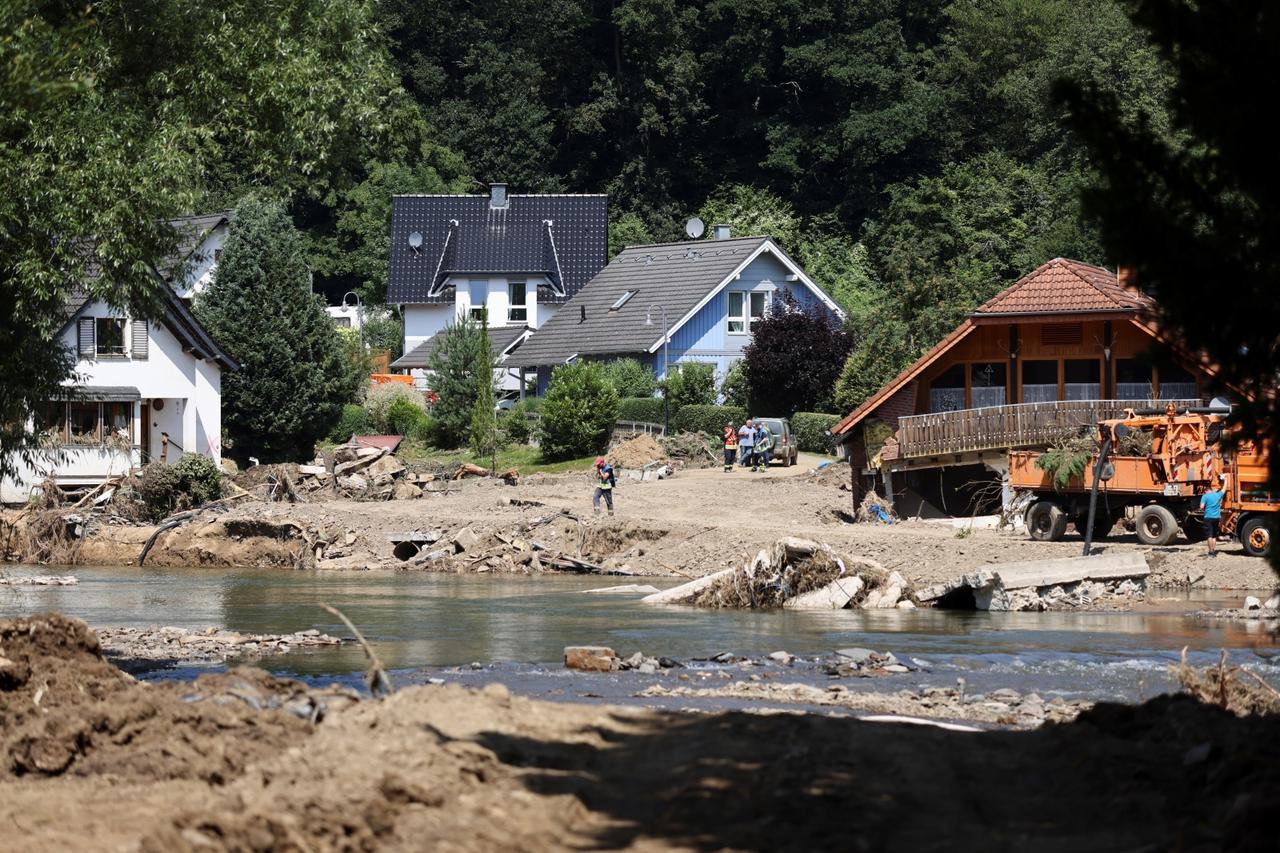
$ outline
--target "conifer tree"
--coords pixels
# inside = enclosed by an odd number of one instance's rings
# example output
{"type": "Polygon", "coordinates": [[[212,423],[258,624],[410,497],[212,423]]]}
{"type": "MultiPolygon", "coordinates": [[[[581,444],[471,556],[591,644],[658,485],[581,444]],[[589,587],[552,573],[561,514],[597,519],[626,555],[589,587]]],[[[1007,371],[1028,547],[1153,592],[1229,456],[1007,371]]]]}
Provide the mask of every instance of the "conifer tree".
{"type": "MultiPolygon", "coordinates": [[[[477,371],[475,377],[476,393],[471,415],[470,434],[470,443],[473,454],[479,459],[488,458],[491,462],[491,468],[496,468],[495,456],[498,448],[499,438],[495,406],[492,365],[490,360],[488,371],[477,371]]],[[[487,322],[481,322],[479,330],[479,336],[483,353],[491,353],[489,338],[487,332],[487,322]]]]}
{"type": "Polygon", "coordinates": [[[240,369],[222,376],[223,423],[231,439],[231,454],[242,459],[250,455],[273,461],[309,457],[317,439],[327,434],[341,414],[341,406],[355,394],[355,375],[337,331],[325,311],[323,300],[313,292],[303,239],[280,204],[249,197],[238,206],[212,285],[196,299],[195,312],[210,334],[240,365],[240,369]]]}
{"type": "Polygon", "coordinates": [[[487,334],[478,320],[464,316],[438,333],[439,340],[429,357],[430,383],[439,398],[432,410],[438,444],[444,447],[455,448],[469,444],[472,418],[484,377],[488,376],[492,401],[492,360],[487,334]]]}

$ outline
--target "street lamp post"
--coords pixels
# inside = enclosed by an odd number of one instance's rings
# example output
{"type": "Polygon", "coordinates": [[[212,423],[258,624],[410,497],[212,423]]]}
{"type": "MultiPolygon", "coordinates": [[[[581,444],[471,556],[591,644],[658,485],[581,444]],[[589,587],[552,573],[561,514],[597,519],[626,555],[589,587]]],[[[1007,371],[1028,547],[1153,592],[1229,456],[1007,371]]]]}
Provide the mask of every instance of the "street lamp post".
{"type": "MultiPolygon", "coordinates": [[[[652,308],[659,307],[661,316],[663,331],[663,376],[664,380],[668,379],[668,357],[669,331],[665,309],[665,305],[657,304],[651,304],[646,313],[646,325],[653,325],[652,308]]],[[[665,389],[663,393],[664,407],[664,435],[669,434],[669,409],[668,394],[665,389]]]]}
{"type": "Polygon", "coordinates": [[[349,291],[342,296],[342,304],[344,308],[348,306],[347,299],[348,295],[355,297],[357,312],[356,318],[358,337],[362,354],[365,348],[364,344],[363,323],[362,301],[358,293],[354,291],[349,291]]]}

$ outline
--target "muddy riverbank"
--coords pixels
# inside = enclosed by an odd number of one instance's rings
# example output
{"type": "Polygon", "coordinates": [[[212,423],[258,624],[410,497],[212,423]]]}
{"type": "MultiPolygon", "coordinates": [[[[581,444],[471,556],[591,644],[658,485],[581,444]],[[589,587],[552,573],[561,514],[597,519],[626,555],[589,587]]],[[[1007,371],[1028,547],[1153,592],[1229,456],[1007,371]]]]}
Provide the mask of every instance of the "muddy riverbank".
{"type": "MultiPolygon", "coordinates": [[[[928,586],[987,565],[1074,556],[1080,552],[1080,541],[1036,542],[1019,533],[963,528],[940,522],[849,523],[850,496],[841,486],[847,478],[846,465],[825,470],[779,469],[756,475],[739,471],[727,475],[714,469],[682,470],[666,480],[622,482],[617,493],[618,516],[601,518],[591,515],[589,479],[584,475],[534,475],[513,486],[485,478],[451,483],[414,500],[370,501],[332,500],[288,504],[246,498],[219,512],[207,512],[157,537],[145,563],[154,566],[293,567],[359,572],[372,568],[419,572],[553,574],[576,559],[606,572],[650,576],[697,577],[747,562],[782,536],[797,536],[827,543],[838,552],[875,561],[904,575],[914,588],[928,586]],[[751,510],[749,524],[743,515],[746,507],[770,507],[765,514],[751,510]]],[[[1153,572],[1147,582],[1154,589],[1273,589],[1277,578],[1265,561],[1245,556],[1236,542],[1227,544],[1218,558],[1206,559],[1202,545],[1180,543],[1158,549],[1142,545],[1119,527],[1096,549],[1104,553],[1141,552],[1153,572]]],[[[87,521],[87,535],[69,545],[64,559],[78,565],[134,565],[155,528],[102,517],[87,521]]]]}
{"type": "Polygon", "coordinates": [[[1280,780],[1280,717],[1239,718],[1185,698],[1161,698],[1139,706],[1099,705],[1070,722],[1026,731],[954,731],[902,722],[878,723],[819,715],[655,712],[623,707],[553,704],[519,698],[500,685],[472,691],[455,685],[404,688],[384,702],[355,701],[343,690],[324,691],[247,670],[164,684],[136,683],[103,661],[91,631],[57,616],[0,623],[0,819],[6,850],[415,850],[427,839],[454,850],[557,850],[575,846],[632,849],[1092,849],[1270,849],[1280,780]]]}

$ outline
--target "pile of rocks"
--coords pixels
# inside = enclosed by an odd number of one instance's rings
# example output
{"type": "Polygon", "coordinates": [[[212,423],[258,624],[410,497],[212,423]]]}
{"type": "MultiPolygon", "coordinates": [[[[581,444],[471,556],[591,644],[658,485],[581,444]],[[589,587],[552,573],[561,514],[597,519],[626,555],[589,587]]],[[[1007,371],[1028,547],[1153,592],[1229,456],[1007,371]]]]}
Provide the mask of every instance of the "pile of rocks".
{"type": "Polygon", "coordinates": [[[96,630],[105,655],[126,671],[142,669],[158,664],[223,662],[231,658],[256,658],[268,655],[285,653],[299,647],[337,646],[342,640],[313,629],[287,634],[246,634],[215,628],[196,630],[167,626],[147,628],[100,628],[96,630]]]}
{"type": "Polygon", "coordinates": [[[597,672],[635,671],[641,674],[654,674],[662,670],[684,667],[677,661],[668,657],[653,658],[637,652],[627,658],[620,657],[612,648],[600,646],[570,646],[564,648],[564,664],[566,668],[582,671],[597,672]]]}
{"type": "Polygon", "coordinates": [[[834,677],[872,677],[896,674],[904,674],[921,669],[919,663],[908,657],[900,659],[891,652],[879,652],[864,648],[854,648],[838,649],[835,658],[823,665],[823,671],[828,675],[834,677]]]}
{"type": "Polygon", "coordinates": [[[306,493],[321,492],[325,490],[336,491],[347,497],[373,500],[410,499],[421,498],[425,487],[437,479],[434,474],[413,474],[387,447],[366,447],[345,445],[334,449],[331,468],[323,457],[317,457],[312,464],[298,466],[298,482],[294,484],[299,491],[306,493]]]}

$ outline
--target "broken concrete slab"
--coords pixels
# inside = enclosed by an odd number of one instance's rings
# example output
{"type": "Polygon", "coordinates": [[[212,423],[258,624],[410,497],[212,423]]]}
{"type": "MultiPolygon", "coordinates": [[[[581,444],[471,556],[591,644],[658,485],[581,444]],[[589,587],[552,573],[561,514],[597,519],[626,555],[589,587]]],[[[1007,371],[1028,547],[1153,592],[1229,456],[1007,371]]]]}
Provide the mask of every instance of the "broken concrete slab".
{"type": "Polygon", "coordinates": [[[401,542],[410,542],[420,544],[430,544],[440,540],[443,535],[441,531],[437,530],[429,530],[427,531],[416,531],[398,532],[386,533],[386,539],[393,544],[397,544],[401,542]]]}
{"type": "Polygon", "coordinates": [[[460,553],[473,549],[480,544],[480,537],[469,527],[464,527],[455,534],[451,541],[455,548],[460,553]]]}
{"type": "Polygon", "coordinates": [[[716,572],[670,589],[648,595],[640,601],[651,604],[668,604],[681,602],[712,585],[721,578],[730,576],[737,570],[731,568],[716,572]]]}
{"type": "Polygon", "coordinates": [[[393,499],[400,500],[404,500],[420,498],[423,493],[421,488],[417,485],[398,480],[393,487],[392,495],[393,499]]]}
{"type": "Polygon", "coordinates": [[[847,606],[850,600],[862,590],[864,583],[861,578],[855,576],[836,579],[822,588],[787,599],[783,604],[783,610],[830,610],[841,609],[847,606]]]}
{"type": "Polygon", "coordinates": [[[608,647],[588,646],[570,646],[564,648],[564,664],[566,668],[585,671],[611,672],[621,668],[621,662],[614,650],[608,647]]]}
{"type": "Polygon", "coordinates": [[[1093,556],[1065,558],[987,566],[983,568],[994,574],[998,583],[1006,589],[1016,589],[1051,586],[1078,582],[1086,580],[1101,581],[1143,577],[1149,576],[1150,572],[1145,556],[1137,551],[1093,556]]]}

